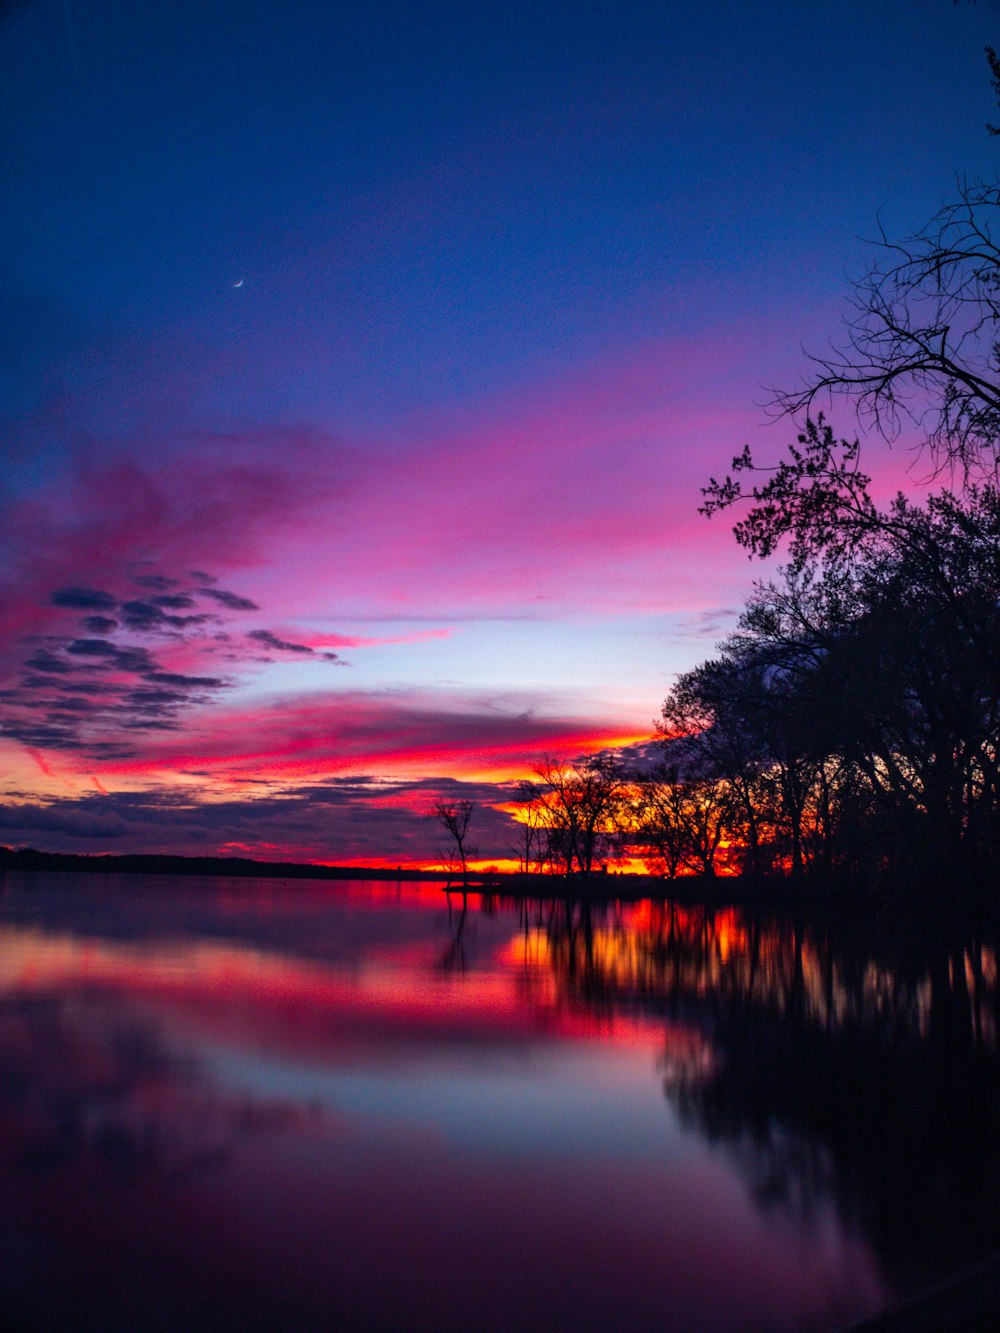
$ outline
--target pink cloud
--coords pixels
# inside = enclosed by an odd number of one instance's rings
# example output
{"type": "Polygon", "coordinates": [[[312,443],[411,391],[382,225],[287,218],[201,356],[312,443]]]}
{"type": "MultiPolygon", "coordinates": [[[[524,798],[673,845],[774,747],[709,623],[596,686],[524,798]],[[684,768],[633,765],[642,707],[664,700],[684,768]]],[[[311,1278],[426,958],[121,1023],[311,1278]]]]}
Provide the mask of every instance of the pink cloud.
{"type": "MultiPolygon", "coordinates": [[[[76,471],[38,497],[9,506],[6,524],[13,568],[0,593],[0,611],[14,634],[44,633],[52,620],[47,593],[71,577],[122,594],[122,579],[145,568],[169,574],[203,567],[241,585],[282,624],[318,618],[536,614],[538,610],[668,610],[673,589],[695,574],[701,587],[696,604],[712,603],[714,585],[732,585],[740,562],[725,532],[698,519],[699,487],[738,448],[759,417],[739,379],[740,339],[730,339],[654,346],[568,374],[555,386],[414,422],[389,444],[356,448],[310,430],[253,430],[163,438],[161,462],[141,466],[105,441],[79,453],[76,471]],[[735,381],[721,390],[717,380],[728,365],[735,381]]],[[[326,647],[366,646],[368,642],[332,628],[326,647]]]]}
{"type": "Polygon", "coordinates": [[[588,373],[528,402],[498,402],[481,411],[422,420],[391,450],[383,451],[373,469],[344,502],[334,502],[319,531],[306,523],[286,545],[282,561],[261,574],[261,596],[303,615],[321,608],[352,615],[506,615],[547,609],[609,613],[668,608],[679,574],[701,588],[681,595],[685,608],[718,601],[715,589],[724,585],[730,596],[743,567],[726,531],[699,518],[700,487],[740,446],[760,414],[735,404],[737,393],[719,397],[708,410],[696,403],[701,349],[660,348],[623,364],[594,365],[588,373]]]}
{"type": "MultiPolygon", "coordinates": [[[[610,615],[698,609],[731,601],[747,583],[745,562],[724,522],[707,523],[699,517],[700,489],[710,474],[720,475],[747,438],[774,454],[795,431],[789,422],[762,432],[753,358],[741,329],[632,349],[491,402],[424,413],[381,444],[351,445],[314,430],[277,428],[205,432],[160,430],[161,462],[142,465],[120,456],[121,443],[92,441],[78,448],[76,471],[36,497],[7,507],[8,574],[0,588],[0,614],[10,636],[47,632],[54,619],[47,593],[71,577],[122,595],[128,576],[147,568],[172,574],[203,566],[247,591],[286,638],[327,651],[417,640],[317,629],[316,621],[590,613],[610,615]]],[[[902,470],[872,449],[878,475],[902,470]]]]}
{"type": "Polygon", "coordinates": [[[39,751],[32,747],[25,747],[26,752],[36,765],[43,775],[50,778],[54,776],[52,769],[48,763],[39,751]]]}
{"type": "Polygon", "coordinates": [[[225,575],[257,569],[296,527],[350,487],[351,459],[332,441],[304,432],[248,433],[238,439],[201,440],[198,452],[169,450],[157,464],[117,458],[111,445],[95,444],[93,455],[80,454],[72,471],[35,496],[7,503],[4,516],[5,574],[0,587],[0,611],[9,634],[43,633],[60,617],[49,601],[52,590],[72,583],[104,588],[118,596],[134,595],[134,578],[148,572],[181,577],[194,568],[225,575]]]}
{"type": "Polygon", "coordinates": [[[613,718],[582,724],[579,719],[501,712],[487,703],[456,709],[454,701],[347,693],[274,700],[270,704],[241,708],[218,706],[190,719],[183,733],[147,736],[137,757],[98,763],[93,768],[104,777],[190,771],[215,774],[218,780],[253,775],[265,778],[348,773],[397,774],[470,772],[525,773],[543,753],[578,754],[629,740],[613,718]]]}
{"type": "MultiPolygon", "coordinates": [[[[363,450],[314,431],[275,429],[211,434],[186,432],[143,467],[107,441],[77,455],[76,470],[33,498],[8,504],[3,539],[8,551],[0,603],[5,632],[0,658],[5,683],[15,685],[27,658],[39,660],[54,726],[23,732],[36,749],[97,740],[114,716],[91,702],[92,726],[66,721],[71,700],[58,689],[60,668],[90,666],[89,683],[127,691],[142,677],[127,744],[103,755],[104,772],[206,765],[280,771],[340,771],[364,764],[506,764],[580,740],[580,723],[496,721],[491,733],[469,723],[460,708],[415,707],[361,694],[286,702],[248,715],[221,706],[216,692],[270,661],[447,638],[448,623],[406,632],[378,633],[378,619],[556,619],[565,615],[693,612],[735,600],[748,581],[745,560],[722,523],[708,524],[696,514],[700,486],[738,448],[756,413],[736,406],[746,386],[724,386],[725,367],[740,367],[739,337],[653,347],[600,363],[524,395],[416,421],[392,444],[363,450]],[[170,611],[182,629],[152,621],[134,632],[107,630],[116,645],[155,655],[155,672],[126,658],[105,661],[69,646],[85,620],[82,608],[52,601],[56,589],[92,589],[119,610],[155,578],[178,579],[197,605],[170,611]],[[162,676],[202,678],[214,684],[188,688],[186,700],[160,699],[159,729],[141,727],[155,705],[150,676],[162,696],[183,686],[162,676]],[[338,630],[337,620],[375,621],[371,635],[338,630]],[[224,583],[192,581],[192,570],[204,570],[224,583]]],[[[605,741],[617,728],[598,717],[592,735],[605,741]]]]}
{"type": "Polygon", "coordinates": [[[455,632],[454,627],[441,627],[402,634],[377,636],[348,635],[288,629],[287,633],[294,636],[299,642],[315,651],[332,650],[412,644],[451,638],[455,632]]]}

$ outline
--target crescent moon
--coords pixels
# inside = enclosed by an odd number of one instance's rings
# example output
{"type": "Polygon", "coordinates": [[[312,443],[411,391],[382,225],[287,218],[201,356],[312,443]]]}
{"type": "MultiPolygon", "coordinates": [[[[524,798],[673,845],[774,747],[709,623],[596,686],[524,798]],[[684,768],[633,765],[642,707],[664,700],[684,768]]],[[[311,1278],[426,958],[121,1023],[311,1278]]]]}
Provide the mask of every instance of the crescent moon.
{"type": "Polygon", "coordinates": [[[233,284],[234,288],[241,288],[244,283],[244,279],[240,279],[233,284]]]}

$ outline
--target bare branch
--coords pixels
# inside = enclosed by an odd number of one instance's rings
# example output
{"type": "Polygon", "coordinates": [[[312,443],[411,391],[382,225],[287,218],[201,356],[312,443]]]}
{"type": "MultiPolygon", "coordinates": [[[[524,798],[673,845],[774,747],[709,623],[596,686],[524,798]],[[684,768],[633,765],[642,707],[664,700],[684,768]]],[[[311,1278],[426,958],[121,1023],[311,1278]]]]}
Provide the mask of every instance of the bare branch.
{"type": "Polygon", "coordinates": [[[951,470],[966,484],[976,477],[996,475],[1000,466],[1000,239],[1000,184],[958,182],[958,200],[942,209],[921,233],[904,242],[892,242],[881,227],[874,244],[880,254],[866,275],[855,283],[846,341],[811,359],[814,370],[797,390],[773,390],[773,403],[779,414],[812,415],[833,396],[845,395],[853,401],[860,425],[892,442],[907,425],[917,429],[934,475],[951,470]]]}

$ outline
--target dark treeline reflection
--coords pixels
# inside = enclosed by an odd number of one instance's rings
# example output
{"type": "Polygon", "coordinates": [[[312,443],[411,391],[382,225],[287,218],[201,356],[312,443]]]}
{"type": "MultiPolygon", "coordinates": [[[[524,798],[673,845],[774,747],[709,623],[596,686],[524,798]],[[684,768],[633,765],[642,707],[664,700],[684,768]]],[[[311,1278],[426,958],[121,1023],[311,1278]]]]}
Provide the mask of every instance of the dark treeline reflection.
{"type": "Polygon", "coordinates": [[[761,1207],[789,1210],[806,1227],[817,1214],[816,1204],[832,1201],[846,1227],[864,1233],[892,1282],[903,1291],[991,1254],[1000,1240],[1000,1080],[996,932],[885,918],[810,923],[800,918],[664,903],[606,906],[557,902],[521,906],[523,930],[536,958],[546,958],[567,1002],[607,1016],[650,1010],[699,1030],[708,1047],[667,1044],[662,1086],[683,1125],[729,1152],[761,1207]]]}

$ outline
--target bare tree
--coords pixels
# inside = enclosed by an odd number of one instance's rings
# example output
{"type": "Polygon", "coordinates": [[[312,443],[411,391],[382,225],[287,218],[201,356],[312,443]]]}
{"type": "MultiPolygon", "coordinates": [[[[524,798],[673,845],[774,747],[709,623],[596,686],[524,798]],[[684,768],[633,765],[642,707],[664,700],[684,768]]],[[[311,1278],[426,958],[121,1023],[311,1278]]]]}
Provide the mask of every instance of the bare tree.
{"type": "Polygon", "coordinates": [[[626,785],[619,760],[612,755],[597,755],[579,764],[568,764],[547,755],[536,769],[537,782],[525,785],[524,794],[539,812],[545,831],[550,858],[568,876],[577,871],[584,876],[591,875],[596,858],[614,851],[621,829],[621,817],[626,785]]]}
{"type": "MultiPolygon", "coordinates": [[[[1000,103],[1000,58],[993,47],[987,45],[985,49],[992,76],[991,85],[1000,103]]],[[[986,127],[989,133],[994,136],[1000,136],[1000,127],[987,123],[986,127]]]]}
{"type": "MultiPolygon", "coordinates": [[[[877,255],[867,273],[854,284],[846,340],[812,359],[813,370],[798,389],[774,391],[777,410],[800,417],[817,413],[831,396],[845,395],[853,401],[863,429],[873,429],[890,441],[907,425],[916,426],[932,473],[953,472],[964,482],[1000,470],[1000,183],[959,181],[956,199],[940,210],[918,234],[900,241],[890,237],[881,225],[873,244],[877,255]]],[[[990,47],[986,48],[994,89],[1000,94],[1000,60],[990,47]]]]}
{"type": "Polygon", "coordinates": [[[469,799],[454,801],[440,799],[433,804],[431,815],[441,823],[454,844],[454,853],[449,859],[452,864],[457,863],[461,872],[463,887],[468,886],[468,859],[475,851],[467,843],[468,828],[477,805],[469,799]]]}
{"type": "Polygon", "coordinates": [[[845,343],[811,359],[815,369],[798,391],[778,391],[774,399],[781,410],[793,414],[811,413],[831,395],[845,394],[853,399],[861,425],[892,441],[908,423],[919,428],[932,472],[955,471],[964,479],[1000,469],[1000,235],[1000,184],[960,184],[958,200],[942,209],[918,235],[898,243],[881,230],[875,244],[880,254],[868,273],[854,285],[845,343]]]}
{"type": "Polygon", "coordinates": [[[686,829],[680,816],[677,788],[670,776],[662,771],[633,780],[632,819],[631,842],[634,848],[656,872],[671,880],[676,877],[683,864],[687,845],[686,829]]]}
{"type": "Polygon", "coordinates": [[[536,790],[531,782],[521,782],[518,788],[518,801],[519,809],[516,821],[518,840],[514,847],[521,873],[528,875],[534,862],[540,869],[544,854],[544,816],[536,790]]]}

